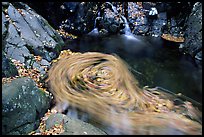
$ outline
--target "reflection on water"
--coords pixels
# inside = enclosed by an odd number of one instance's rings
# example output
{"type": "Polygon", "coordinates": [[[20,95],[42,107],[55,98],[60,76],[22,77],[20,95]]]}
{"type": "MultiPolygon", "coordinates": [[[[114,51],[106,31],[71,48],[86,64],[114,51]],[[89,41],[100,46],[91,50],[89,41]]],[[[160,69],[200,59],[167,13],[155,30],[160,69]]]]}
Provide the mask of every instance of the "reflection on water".
{"type": "MultiPolygon", "coordinates": [[[[147,40],[145,42],[141,37],[139,41],[131,40],[127,40],[124,36],[108,38],[104,40],[98,40],[90,42],[91,40],[85,39],[85,42],[80,41],[76,46],[72,45],[71,47],[81,52],[92,51],[102,51],[106,53],[115,53],[115,56],[111,55],[94,52],[90,52],[82,54],[78,53],[71,55],[68,53],[63,53],[60,60],[53,64],[52,68],[49,71],[49,84],[57,102],[61,103],[65,102],[72,109],[68,109],[68,115],[79,115],[77,108],[89,115],[84,118],[87,119],[91,119],[91,123],[97,126],[97,124],[110,134],[202,134],[202,127],[201,123],[202,117],[200,112],[188,101],[183,96],[165,92],[157,88],[143,88],[142,84],[151,86],[155,84],[154,82],[155,75],[159,68],[160,59],[156,58],[155,54],[159,53],[157,46],[153,47],[152,43],[147,40]],[[139,69],[142,62],[137,59],[143,59],[146,64],[143,65],[144,69],[139,69]],[[129,63],[127,64],[119,58],[121,57],[129,63]],[[135,73],[136,80],[131,73],[131,71],[135,73]],[[140,79],[140,87],[136,79],[140,79]],[[97,43],[98,42],[98,46],[92,46],[97,43]],[[148,63],[148,59],[153,61],[148,63]],[[152,73],[150,73],[149,69],[152,69],[152,73]],[[153,66],[149,64],[158,64],[153,66]]],[[[166,73],[167,73],[173,68],[169,68],[166,73]]],[[[60,105],[61,109],[65,106],[60,105]]],[[[168,78],[165,75],[164,78],[168,78]]]]}

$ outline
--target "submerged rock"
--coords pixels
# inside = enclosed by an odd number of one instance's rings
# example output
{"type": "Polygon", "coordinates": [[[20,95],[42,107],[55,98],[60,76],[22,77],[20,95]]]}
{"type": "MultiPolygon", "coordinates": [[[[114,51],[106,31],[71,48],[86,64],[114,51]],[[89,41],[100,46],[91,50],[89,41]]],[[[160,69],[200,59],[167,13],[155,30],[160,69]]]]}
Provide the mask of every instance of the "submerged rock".
{"type": "Polygon", "coordinates": [[[32,79],[25,77],[23,78],[19,78],[9,83],[2,85],[2,134],[6,135],[7,134],[14,134],[12,135],[21,134],[26,134],[36,129],[39,125],[39,121],[41,117],[42,117],[49,107],[50,105],[51,100],[50,96],[41,90],[37,88],[35,84],[32,79]]]}

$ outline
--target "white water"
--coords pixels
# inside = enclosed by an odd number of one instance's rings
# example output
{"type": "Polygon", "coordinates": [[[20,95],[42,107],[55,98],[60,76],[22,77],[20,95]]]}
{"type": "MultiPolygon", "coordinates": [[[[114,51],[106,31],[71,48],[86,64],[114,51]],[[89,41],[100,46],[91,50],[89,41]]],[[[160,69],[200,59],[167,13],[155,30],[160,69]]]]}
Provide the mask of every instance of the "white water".
{"type": "Polygon", "coordinates": [[[77,112],[76,108],[70,108],[72,109],[68,109],[68,111],[67,115],[71,117],[72,118],[76,119],[80,119],[78,114],[78,110],[77,112]]]}
{"type": "Polygon", "coordinates": [[[108,3],[111,7],[114,13],[118,13],[118,12],[115,6],[113,6],[110,2],[106,2],[107,5],[108,3]]]}
{"type": "MultiPolygon", "coordinates": [[[[94,24],[94,28],[90,33],[89,31],[88,35],[93,36],[98,36],[99,35],[99,31],[96,25],[98,19],[102,18],[101,17],[97,17],[95,20],[94,24]]],[[[99,15],[99,14],[98,13],[98,15],[99,15]]]]}
{"type": "Polygon", "coordinates": [[[139,39],[138,39],[133,35],[135,34],[132,34],[131,30],[128,23],[126,18],[123,16],[120,17],[123,19],[125,26],[124,30],[125,34],[124,34],[127,39],[130,39],[139,41],[139,39]]]}
{"type": "Polygon", "coordinates": [[[91,32],[88,33],[88,35],[93,36],[97,36],[99,33],[98,28],[94,28],[91,32]]]}
{"type": "Polygon", "coordinates": [[[98,27],[96,25],[98,19],[101,19],[101,17],[97,17],[95,20],[94,24],[94,28],[98,27]]]}
{"type": "MultiPolygon", "coordinates": [[[[132,40],[140,41],[138,40],[140,39],[138,39],[133,35],[135,34],[132,34],[131,30],[127,21],[126,16],[125,18],[122,14],[121,17],[125,25],[124,32],[125,34],[124,35],[127,39],[132,40]]],[[[89,31],[88,35],[93,36],[97,36],[99,35],[99,31],[96,24],[97,24],[97,20],[102,18],[100,16],[99,18],[100,13],[98,13],[98,17],[95,19],[94,25],[94,29],[90,32],[89,31]]],[[[108,3],[111,7],[113,11],[113,12],[118,13],[118,12],[115,6],[113,6],[110,2],[106,2],[107,5],[108,3]]]]}

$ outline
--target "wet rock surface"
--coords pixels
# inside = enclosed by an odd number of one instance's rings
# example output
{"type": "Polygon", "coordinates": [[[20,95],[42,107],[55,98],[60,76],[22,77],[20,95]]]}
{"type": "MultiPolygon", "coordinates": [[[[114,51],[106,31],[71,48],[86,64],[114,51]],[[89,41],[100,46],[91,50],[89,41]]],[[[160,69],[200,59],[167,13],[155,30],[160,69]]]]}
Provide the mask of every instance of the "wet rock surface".
{"type": "Polygon", "coordinates": [[[129,2],[129,7],[131,7],[129,11],[129,18],[131,19],[130,21],[133,25],[133,33],[137,35],[141,35],[152,36],[158,37],[162,35],[162,33],[169,33],[172,35],[180,35],[180,31],[181,31],[179,22],[181,22],[182,21],[177,21],[181,18],[185,18],[184,16],[179,18],[176,16],[178,16],[182,13],[184,9],[182,8],[189,8],[188,5],[183,4],[178,4],[174,2],[163,2],[165,3],[157,2],[154,3],[150,2],[144,2],[138,6],[138,3],[140,2],[135,3],[133,2],[129,2]],[[157,10],[158,14],[157,15],[156,14],[157,18],[151,19],[149,14],[151,10],[152,7],[155,7],[157,10]],[[183,10],[178,10],[177,14],[175,15],[171,12],[178,8],[179,7],[183,10]],[[169,30],[166,29],[164,30],[165,27],[168,27],[169,30]],[[135,14],[136,12],[136,16],[135,14]]]}
{"type": "MultiPolygon", "coordinates": [[[[60,2],[55,5],[48,3],[46,8],[46,4],[41,5],[40,7],[44,7],[46,10],[44,14],[49,11],[56,16],[57,12],[51,11],[51,9],[58,10],[61,15],[61,19],[59,18],[52,22],[60,24],[59,28],[64,30],[67,32],[77,35],[87,34],[100,36],[101,35],[116,34],[124,30],[124,22],[121,18],[121,15],[126,16],[127,20],[133,34],[138,35],[152,36],[159,37],[164,33],[169,33],[173,36],[183,36],[184,26],[187,19],[191,11],[192,6],[195,2],[128,2],[127,6],[128,10],[128,16],[125,15],[124,8],[125,3],[121,2],[97,2],[93,3],[87,2],[68,2],[60,3],[60,2]],[[158,14],[158,18],[151,21],[149,19],[149,12],[152,7],[156,7],[158,14]]],[[[44,15],[48,20],[52,16],[44,15]]],[[[37,8],[37,4],[34,3],[33,6],[37,8]]],[[[42,9],[38,11],[43,12],[42,9]]]]}
{"type": "Polygon", "coordinates": [[[116,9],[111,3],[108,2],[103,4],[103,11],[97,13],[100,13],[96,19],[95,20],[94,25],[94,29],[87,35],[98,36],[104,36],[114,34],[119,34],[119,33],[124,27],[124,22],[119,14],[119,13],[116,9]]]}
{"type": "Polygon", "coordinates": [[[80,35],[86,33],[92,29],[93,29],[94,24],[94,20],[96,16],[96,12],[95,14],[92,10],[98,8],[96,7],[97,3],[95,2],[40,2],[42,3],[34,2],[26,2],[27,4],[33,8],[36,12],[44,17],[55,29],[59,29],[59,26],[67,31],[68,31],[73,34],[77,34],[80,35]]]}
{"type": "Polygon", "coordinates": [[[184,48],[184,52],[186,52],[193,56],[194,57],[198,60],[202,60],[202,3],[198,2],[196,3],[195,3],[191,13],[187,21],[186,25],[187,27],[185,31],[185,35],[186,41],[185,39],[183,50],[184,48]]]}
{"type": "Polygon", "coordinates": [[[94,21],[97,16],[97,11],[96,13],[97,7],[97,3],[95,2],[65,2],[63,6],[65,7],[66,13],[67,11],[69,15],[72,15],[66,19],[64,22],[65,27],[63,28],[67,31],[68,31],[73,34],[80,35],[85,34],[89,32],[93,29],[94,21]]]}
{"type": "Polygon", "coordinates": [[[38,89],[32,79],[25,77],[23,78],[19,78],[9,83],[2,85],[2,134],[26,134],[36,129],[39,125],[40,119],[44,114],[46,112],[50,105],[51,97],[47,94],[41,90],[38,89]]]}
{"type": "Polygon", "coordinates": [[[50,115],[46,122],[46,129],[48,130],[52,127],[57,124],[61,124],[63,121],[64,125],[64,132],[60,134],[63,135],[106,135],[106,133],[99,129],[95,127],[90,124],[89,124],[77,119],[74,119],[63,114],[57,113],[58,114],[54,114],[50,115]]]}

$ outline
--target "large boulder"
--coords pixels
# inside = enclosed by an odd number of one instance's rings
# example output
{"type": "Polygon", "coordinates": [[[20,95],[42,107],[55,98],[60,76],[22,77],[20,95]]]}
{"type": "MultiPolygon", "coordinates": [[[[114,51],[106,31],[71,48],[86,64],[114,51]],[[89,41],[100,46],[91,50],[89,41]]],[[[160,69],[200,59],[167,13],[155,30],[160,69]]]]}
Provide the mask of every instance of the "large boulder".
{"type": "Polygon", "coordinates": [[[62,39],[58,33],[50,26],[46,20],[27,5],[21,2],[13,2],[15,3],[11,3],[3,4],[2,9],[2,43],[3,49],[6,54],[7,57],[10,58],[18,60],[22,63],[26,64],[26,62],[31,61],[33,57],[33,55],[37,56],[41,56],[44,59],[49,62],[57,56],[61,49],[61,48],[64,44],[63,40],[62,39]]]}
{"type": "Polygon", "coordinates": [[[90,124],[77,119],[74,119],[65,115],[60,113],[55,113],[57,114],[51,114],[47,120],[46,123],[46,130],[48,130],[54,126],[54,125],[64,123],[64,132],[60,134],[62,135],[106,135],[106,133],[105,132],[90,124]]]}
{"type": "Polygon", "coordinates": [[[185,51],[194,57],[199,60],[202,60],[202,3],[198,2],[196,3],[195,3],[192,11],[187,21],[186,25],[187,27],[185,31],[185,38],[184,47],[183,47],[185,51]]]}
{"type": "Polygon", "coordinates": [[[49,1],[45,2],[41,1],[40,3],[36,1],[25,1],[25,3],[38,13],[40,15],[47,20],[50,25],[55,29],[59,29],[58,28],[60,25],[62,21],[66,19],[68,15],[67,16],[67,12],[65,12],[61,6],[62,6],[64,2],[63,1],[53,2],[47,2],[49,1]]]}
{"type": "Polygon", "coordinates": [[[35,84],[32,79],[25,77],[23,78],[19,78],[9,83],[2,85],[2,134],[27,134],[33,130],[37,129],[39,125],[40,118],[41,118],[50,106],[51,98],[48,94],[37,88],[35,84]]]}

